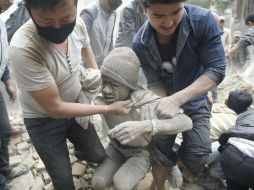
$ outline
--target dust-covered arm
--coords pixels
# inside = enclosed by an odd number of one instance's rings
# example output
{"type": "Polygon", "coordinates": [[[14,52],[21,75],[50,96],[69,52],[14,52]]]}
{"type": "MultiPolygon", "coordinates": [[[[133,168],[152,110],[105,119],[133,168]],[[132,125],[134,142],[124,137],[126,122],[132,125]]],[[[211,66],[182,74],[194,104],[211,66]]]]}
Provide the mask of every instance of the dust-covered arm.
{"type": "Polygon", "coordinates": [[[156,127],[157,134],[169,134],[167,135],[177,134],[192,129],[192,121],[189,117],[184,114],[178,114],[173,117],[174,118],[161,120],[157,119],[153,119],[154,121],[150,120],[136,121],[128,121],[120,124],[116,126],[108,132],[109,136],[112,138],[116,138],[121,144],[125,144],[125,145],[129,143],[133,140],[138,138],[145,134],[150,134],[154,131],[154,127],[156,127]]]}

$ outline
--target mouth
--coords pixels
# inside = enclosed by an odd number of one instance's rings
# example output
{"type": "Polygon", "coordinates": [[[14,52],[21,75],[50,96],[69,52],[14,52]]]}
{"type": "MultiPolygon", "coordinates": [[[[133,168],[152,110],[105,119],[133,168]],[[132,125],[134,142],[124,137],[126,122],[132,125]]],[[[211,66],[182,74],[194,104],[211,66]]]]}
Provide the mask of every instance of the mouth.
{"type": "Polygon", "coordinates": [[[111,96],[104,96],[104,98],[106,102],[110,102],[114,101],[115,97],[111,96]]]}
{"type": "Polygon", "coordinates": [[[171,30],[173,30],[171,29],[175,26],[173,25],[169,27],[162,26],[160,27],[163,31],[167,32],[171,30]]]}

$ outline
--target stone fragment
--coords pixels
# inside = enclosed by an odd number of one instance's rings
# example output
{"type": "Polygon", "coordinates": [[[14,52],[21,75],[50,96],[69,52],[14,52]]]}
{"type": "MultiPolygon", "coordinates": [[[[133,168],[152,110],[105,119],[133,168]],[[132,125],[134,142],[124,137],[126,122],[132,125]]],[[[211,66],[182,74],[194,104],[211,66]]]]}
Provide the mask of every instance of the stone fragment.
{"type": "Polygon", "coordinates": [[[82,176],[84,173],[86,169],[86,166],[80,163],[76,162],[72,165],[72,175],[75,176],[82,176]]]}

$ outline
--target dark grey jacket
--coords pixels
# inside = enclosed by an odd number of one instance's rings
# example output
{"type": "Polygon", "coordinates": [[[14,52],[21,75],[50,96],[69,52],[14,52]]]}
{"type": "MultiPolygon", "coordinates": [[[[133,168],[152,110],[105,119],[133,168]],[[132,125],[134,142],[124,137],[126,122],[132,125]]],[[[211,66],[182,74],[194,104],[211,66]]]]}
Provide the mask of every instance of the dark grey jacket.
{"type": "Polygon", "coordinates": [[[226,145],[229,138],[232,137],[237,137],[246,139],[254,141],[254,110],[252,109],[250,110],[245,112],[240,115],[239,116],[236,121],[236,127],[231,128],[220,136],[219,141],[222,146],[226,145]]]}

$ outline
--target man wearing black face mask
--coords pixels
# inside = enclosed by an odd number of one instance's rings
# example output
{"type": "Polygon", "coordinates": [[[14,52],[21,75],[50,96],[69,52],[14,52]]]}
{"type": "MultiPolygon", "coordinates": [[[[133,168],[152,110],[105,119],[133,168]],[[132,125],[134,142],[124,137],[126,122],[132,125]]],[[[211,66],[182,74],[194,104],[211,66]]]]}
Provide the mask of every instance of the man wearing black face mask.
{"type": "Polygon", "coordinates": [[[88,67],[97,68],[96,63],[89,44],[89,38],[84,23],[80,18],[76,18],[77,8],[77,0],[25,0],[26,6],[30,14],[32,19],[23,25],[13,36],[10,47],[10,58],[19,91],[19,99],[23,114],[26,127],[30,137],[52,180],[55,190],[74,190],[70,161],[68,151],[66,144],[66,139],[71,141],[77,151],[81,152],[84,159],[90,162],[100,163],[104,158],[105,152],[92,123],[88,122],[87,129],[82,128],[73,117],[79,117],[103,113],[127,113],[126,102],[118,102],[114,104],[103,106],[92,106],[88,104],[75,103],[78,97],[83,91],[79,78],[79,73],[81,66],[81,59],[84,59],[88,67]]]}
{"type": "Polygon", "coordinates": [[[122,0],[96,0],[91,3],[85,7],[85,9],[81,12],[80,16],[84,21],[86,25],[87,29],[91,42],[91,46],[95,56],[95,58],[99,68],[100,68],[101,65],[104,59],[109,53],[112,50],[113,46],[113,32],[116,18],[116,14],[115,10],[122,4],[122,0]]]}

